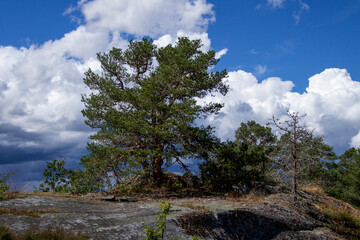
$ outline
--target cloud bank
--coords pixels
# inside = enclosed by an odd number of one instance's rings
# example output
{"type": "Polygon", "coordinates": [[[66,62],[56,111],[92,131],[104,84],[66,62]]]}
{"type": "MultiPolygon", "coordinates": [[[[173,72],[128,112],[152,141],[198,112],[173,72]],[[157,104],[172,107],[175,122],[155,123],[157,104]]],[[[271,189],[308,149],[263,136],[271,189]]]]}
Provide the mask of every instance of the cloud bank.
{"type": "Polygon", "coordinates": [[[266,79],[260,82],[254,75],[241,70],[234,72],[230,72],[227,80],[230,86],[230,92],[224,97],[218,95],[213,98],[208,96],[204,101],[219,101],[225,104],[225,106],[219,115],[208,119],[207,122],[215,126],[218,136],[224,139],[234,139],[234,131],[239,127],[241,122],[245,122],[251,120],[255,120],[263,124],[269,122],[273,115],[278,118],[284,117],[288,111],[306,114],[306,121],[311,129],[315,129],[317,133],[325,138],[327,143],[334,147],[340,153],[350,147],[360,147],[360,82],[352,80],[350,75],[346,69],[331,68],[313,76],[308,79],[309,85],[305,92],[301,94],[292,91],[294,84],[290,81],[284,81],[279,78],[274,77],[266,79]]]}

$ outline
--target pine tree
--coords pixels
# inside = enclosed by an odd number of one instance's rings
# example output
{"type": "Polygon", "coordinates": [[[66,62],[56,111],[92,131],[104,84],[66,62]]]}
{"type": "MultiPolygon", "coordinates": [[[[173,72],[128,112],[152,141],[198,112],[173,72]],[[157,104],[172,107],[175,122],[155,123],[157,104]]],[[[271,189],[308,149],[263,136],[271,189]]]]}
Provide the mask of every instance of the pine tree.
{"type": "Polygon", "coordinates": [[[265,180],[265,172],[272,167],[268,166],[270,162],[266,156],[272,152],[277,141],[276,135],[272,133],[272,128],[263,126],[253,120],[246,123],[241,123],[241,126],[236,130],[235,135],[235,143],[240,150],[246,148],[247,154],[252,161],[250,165],[255,166],[261,171],[258,172],[261,180],[265,180]]]}
{"type": "Polygon", "coordinates": [[[195,119],[216,113],[221,109],[222,104],[216,103],[209,103],[204,106],[199,105],[197,100],[215,92],[225,95],[229,87],[222,81],[227,75],[226,69],[219,72],[208,71],[219,62],[215,57],[215,52],[211,50],[205,53],[200,50],[202,45],[200,40],[190,40],[186,38],[179,38],[176,44],[158,48],[147,37],[140,41],[130,41],[128,48],[124,51],[114,48],[107,53],[101,53],[97,55],[102,67],[102,74],[95,73],[90,69],[85,74],[84,82],[93,92],[88,96],[83,94],[82,99],[86,107],[82,112],[86,119],[85,123],[93,128],[98,129],[97,133],[90,137],[93,141],[87,145],[89,154],[82,159],[82,165],[86,168],[97,169],[98,174],[105,176],[112,176],[118,180],[130,169],[138,168],[148,171],[156,182],[161,184],[163,175],[163,164],[170,165],[177,162],[186,167],[182,160],[191,157],[199,157],[209,143],[214,140],[212,127],[206,126],[196,126],[195,119]]]}

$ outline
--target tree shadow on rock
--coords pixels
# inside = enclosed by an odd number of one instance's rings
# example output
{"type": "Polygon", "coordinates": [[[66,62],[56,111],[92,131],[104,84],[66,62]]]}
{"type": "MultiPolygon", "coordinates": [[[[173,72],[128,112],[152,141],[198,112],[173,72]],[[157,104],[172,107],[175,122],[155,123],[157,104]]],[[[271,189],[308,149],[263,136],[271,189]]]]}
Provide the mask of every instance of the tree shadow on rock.
{"type": "Polygon", "coordinates": [[[184,229],[185,233],[188,235],[194,235],[205,238],[219,239],[264,240],[274,239],[280,232],[301,230],[303,229],[296,229],[289,223],[282,222],[275,219],[253,213],[248,211],[240,210],[233,210],[219,213],[205,212],[193,212],[180,216],[175,220],[177,225],[184,229]]]}

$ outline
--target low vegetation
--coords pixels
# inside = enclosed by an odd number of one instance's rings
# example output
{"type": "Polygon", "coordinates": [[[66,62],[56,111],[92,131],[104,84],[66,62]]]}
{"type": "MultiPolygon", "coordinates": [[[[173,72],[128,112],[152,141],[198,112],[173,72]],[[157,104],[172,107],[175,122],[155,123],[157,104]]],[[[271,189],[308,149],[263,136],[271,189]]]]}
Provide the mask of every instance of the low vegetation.
{"type": "Polygon", "coordinates": [[[326,226],[338,234],[346,238],[347,239],[351,239],[355,240],[360,238],[360,211],[348,204],[341,202],[337,200],[328,198],[326,202],[324,202],[319,206],[319,210],[325,215],[330,218],[334,222],[331,224],[326,224],[326,226]]]}
{"type": "Polygon", "coordinates": [[[22,234],[15,233],[5,226],[1,225],[0,226],[0,239],[3,240],[86,240],[91,238],[84,236],[66,231],[60,228],[54,229],[56,230],[47,229],[40,231],[33,231],[22,234]]]}
{"type": "MultiPolygon", "coordinates": [[[[178,237],[170,238],[164,238],[164,236],[166,229],[166,223],[167,215],[170,213],[171,205],[170,203],[166,203],[163,201],[161,201],[160,206],[160,212],[156,215],[158,216],[154,227],[146,226],[143,230],[145,236],[144,240],[175,240],[180,239],[181,235],[176,236],[178,237]]],[[[198,240],[198,237],[194,236],[192,236],[190,240],[198,240]]]]}
{"type": "Polygon", "coordinates": [[[197,204],[190,202],[186,202],[180,205],[180,206],[188,208],[195,210],[203,211],[207,212],[211,210],[208,207],[197,204]]]}
{"type": "Polygon", "coordinates": [[[4,214],[23,215],[38,218],[40,218],[40,214],[45,213],[58,213],[58,211],[54,209],[48,209],[44,210],[40,209],[41,210],[22,209],[3,208],[0,208],[0,215],[3,214],[4,214]]]}
{"type": "Polygon", "coordinates": [[[12,209],[4,208],[0,208],[0,214],[5,214],[22,215],[29,216],[37,218],[40,218],[39,212],[38,211],[22,209],[12,209]]]}
{"type": "Polygon", "coordinates": [[[13,198],[17,197],[17,192],[14,191],[10,188],[8,180],[11,177],[15,174],[16,170],[12,171],[10,171],[4,174],[0,174],[0,200],[4,200],[13,198]]]}
{"type": "Polygon", "coordinates": [[[160,212],[157,214],[158,216],[154,227],[146,226],[143,231],[145,233],[145,237],[144,240],[163,240],[166,227],[166,219],[168,214],[169,214],[171,206],[170,203],[166,203],[163,201],[161,201],[160,206],[160,212]]]}

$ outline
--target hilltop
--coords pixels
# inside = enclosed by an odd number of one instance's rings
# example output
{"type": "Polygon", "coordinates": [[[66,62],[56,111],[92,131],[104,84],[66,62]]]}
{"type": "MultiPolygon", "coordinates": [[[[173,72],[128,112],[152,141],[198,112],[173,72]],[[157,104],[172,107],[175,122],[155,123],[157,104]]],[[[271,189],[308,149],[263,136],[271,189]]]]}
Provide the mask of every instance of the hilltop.
{"type": "Polygon", "coordinates": [[[196,236],[200,239],[360,239],[360,211],[348,204],[330,197],[318,190],[307,188],[300,192],[299,200],[295,204],[292,197],[289,193],[280,192],[264,195],[253,191],[248,194],[239,197],[223,196],[183,197],[183,198],[169,196],[164,199],[154,198],[150,196],[130,198],[118,195],[105,196],[100,194],[89,194],[81,196],[39,193],[25,194],[18,198],[0,202],[0,223],[19,233],[31,230],[61,227],[66,231],[88,236],[92,239],[144,239],[143,228],[148,224],[153,227],[159,208],[160,200],[171,203],[171,210],[167,218],[165,237],[169,238],[181,235],[180,239],[188,239],[192,236],[196,236]]]}

